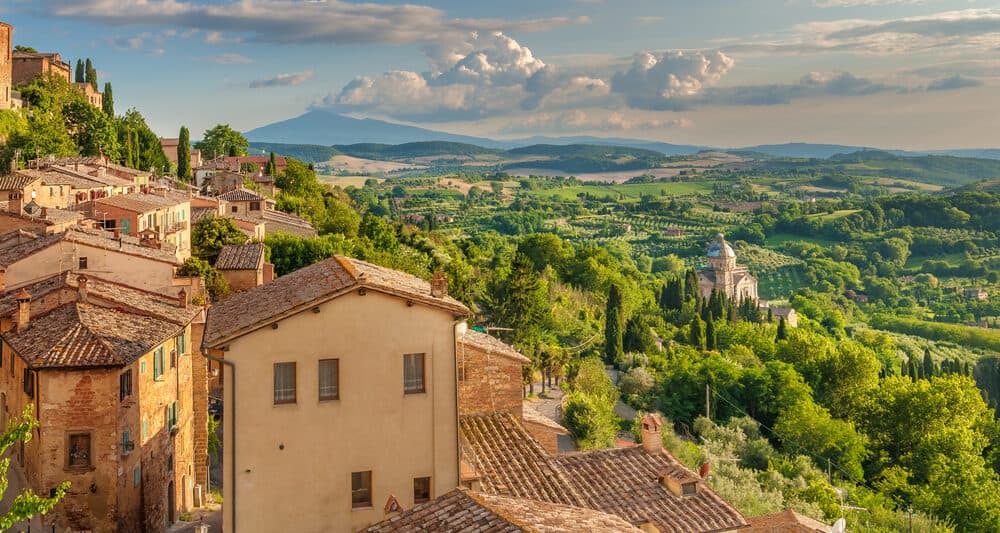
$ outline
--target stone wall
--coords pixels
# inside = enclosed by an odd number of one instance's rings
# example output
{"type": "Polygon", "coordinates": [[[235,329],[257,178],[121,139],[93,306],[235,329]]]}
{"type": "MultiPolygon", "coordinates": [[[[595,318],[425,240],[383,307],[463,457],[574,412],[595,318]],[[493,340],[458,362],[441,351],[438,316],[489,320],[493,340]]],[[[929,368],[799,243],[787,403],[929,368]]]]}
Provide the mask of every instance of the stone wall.
{"type": "Polygon", "coordinates": [[[11,109],[12,76],[12,41],[13,27],[0,22],[0,109],[11,109]]]}
{"type": "Polygon", "coordinates": [[[460,342],[457,347],[456,355],[459,368],[459,397],[460,415],[491,413],[501,411],[509,412],[518,418],[522,417],[522,363],[510,357],[490,352],[479,347],[460,342]]]}

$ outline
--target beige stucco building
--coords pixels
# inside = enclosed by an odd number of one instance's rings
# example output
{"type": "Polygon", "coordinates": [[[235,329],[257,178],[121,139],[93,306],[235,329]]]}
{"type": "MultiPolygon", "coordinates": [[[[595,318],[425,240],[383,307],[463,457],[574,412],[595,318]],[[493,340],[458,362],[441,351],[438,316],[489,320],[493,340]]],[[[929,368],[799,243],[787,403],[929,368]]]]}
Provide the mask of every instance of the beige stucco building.
{"type": "Polygon", "coordinates": [[[335,533],[356,531],[385,518],[384,507],[393,495],[403,509],[453,490],[459,483],[458,398],[456,368],[456,326],[469,309],[446,294],[446,282],[438,276],[431,284],[416,277],[342,256],[336,256],[230,297],[209,309],[203,345],[216,360],[224,360],[224,531],[244,533],[286,531],[335,533]]]}
{"type": "Polygon", "coordinates": [[[732,300],[741,301],[745,299],[757,300],[758,296],[758,281],[748,270],[745,266],[737,264],[736,255],[733,249],[725,240],[724,235],[720,233],[714,241],[709,245],[707,253],[708,261],[708,266],[698,271],[698,283],[701,296],[706,299],[710,298],[713,290],[720,294],[724,294],[732,300]]]}

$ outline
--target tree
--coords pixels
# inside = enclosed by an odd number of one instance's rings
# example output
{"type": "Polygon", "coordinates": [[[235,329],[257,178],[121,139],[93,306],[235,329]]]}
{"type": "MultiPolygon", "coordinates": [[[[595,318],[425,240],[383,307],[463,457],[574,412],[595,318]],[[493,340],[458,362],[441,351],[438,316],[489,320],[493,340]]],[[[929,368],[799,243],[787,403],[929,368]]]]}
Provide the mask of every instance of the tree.
{"type": "Polygon", "coordinates": [[[236,226],[232,219],[219,217],[209,217],[201,220],[196,224],[192,233],[192,253],[198,258],[214,263],[223,246],[245,244],[249,239],[246,234],[236,226]]]}
{"type": "Polygon", "coordinates": [[[97,71],[92,62],[90,58],[87,58],[85,64],[85,82],[91,85],[95,92],[98,88],[97,71]]]}
{"type": "Polygon", "coordinates": [[[76,63],[74,79],[75,83],[85,83],[86,79],[85,77],[84,64],[82,59],[78,59],[76,63]]]}
{"type": "Polygon", "coordinates": [[[32,47],[23,45],[16,45],[13,47],[13,51],[17,52],[34,53],[38,53],[36,49],[32,47]]]}
{"type": "Polygon", "coordinates": [[[112,86],[110,82],[106,82],[104,85],[102,104],[102,109],[104,113],[111,117],[115,117],[114,107],[114,103],[112,86]]]}
{"type": "Polygon", "coordinates": [[[931,353],[929,348],[925,348],[923,357],[922,368],[922,375],[925,379],[929,379],[935,375],[935,366],[932,358],[931,353]]]}
{"type": "Polygon", "coordinates": [[[605,360],[609,362],[613,362],[621,358],[624,354],[623,340],[624,328],[623,304],[621,290],[617,284],[612,284],[609,290],[605,316],[605,360]]]}
{"type": "Polygon", "coordinates": [[[177,276],[183,276],[200,277],[204,279],[207,289],[214,301],[220,299],[230,292],[230,288],[226,279],[210,264],[206,261],[195,257],[190,257],[177,269],[177,276]]]}
{"type": "Polygon", "coordinates": [[[543,325],[547,324],[551,315],[548,297],[548,286],[535,270],[531,261],[526,255],[517,252],[511,265],[511,270],[499,288],[499,294],[497,298],[496,312],[498,320],[502,325],[514,329],[512,335],[513,343],[525,354],[536,355],[536,348],[541,339],[543,325]]]}
{"type": "MultiPolygon", "coordinates": [[[[52,497],[46,498],[35,495],[30,488],[15,497],[7,512],[0,516],[0,531],[8,531],[15,523],[29,519],[38,514],[46,515],[63,497],[70,486],[70,482],[63,482],[56,488],[52,497]]],[[[0,495],[6,492],[8,485],[7,473],[10,463],[10,457],[6,452],[13,445],[18,442],[27,442],[31,440],[34,429],[38,427],[38,421],[32,416],[32,409],[30,405],[25,409],[20,418],[11,421],[0,439],[0,455],[4,456],[0,463],[0,495]]]]}
{"type": "Polygon", "coordinates": [[[690,324],[689,343],[697,349],[701,350],[705,349],[704,334],[703,332],[702,321],[698,315],[694,315],[690,324]]]}
{"type": "Polygon", "coordinates": [[[201,140],[194,145],[196,149],[200,150],[203,155],[212,158],[223,156],[239,156],[246,155],[249,143],[240,132],[234,130],[227,124],[219,124],[204,132],[201,140]]]}
{"type": "Polygon", "coordinates": [[[191,177],[191,170],[190,137],[188,128],[182,125],[179,132],[177,151],[177,178],[184,181],[190,181],[191,177]]]}
{"type": "Polygon", "coordinates": [[[777,328],[776,340],[786,340],[788,337],[787,329],[787,325],[784,316],[780,317],[777,328]]]}
{"type": "Polygon", "coordinates": [[[715,350],[717,346],[716,333],[714,319],[712,312],[710,310],[706,321],[705,336],[705,344],[707,350],[715,350]]]}
{"type": "Polygon", "coordinates": [[[277,173],[276,156],[274,151],[271,151],[267,165],[265,170],[265,174],[269,176],[275,176],[277,173]]]}

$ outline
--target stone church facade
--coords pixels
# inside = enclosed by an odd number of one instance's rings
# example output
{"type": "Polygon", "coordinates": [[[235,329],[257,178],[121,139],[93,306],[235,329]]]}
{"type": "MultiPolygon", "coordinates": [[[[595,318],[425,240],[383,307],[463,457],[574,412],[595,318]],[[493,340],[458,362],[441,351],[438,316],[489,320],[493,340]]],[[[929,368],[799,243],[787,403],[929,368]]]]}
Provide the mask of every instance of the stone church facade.
{"type": "Polygon", "coordinates": [[[738,301],[746,299],[758,300],[758,280],[743,266],[737,264],[735,250],[724,240],[724,235],[720,233],[715,240],[709,244],[707,253],[708,261],[708,266],[698,271],[698,283],[701,296],[706,299],[710,297],[713,289],[720,293],[724,293],[731,299],[738,301]]]}

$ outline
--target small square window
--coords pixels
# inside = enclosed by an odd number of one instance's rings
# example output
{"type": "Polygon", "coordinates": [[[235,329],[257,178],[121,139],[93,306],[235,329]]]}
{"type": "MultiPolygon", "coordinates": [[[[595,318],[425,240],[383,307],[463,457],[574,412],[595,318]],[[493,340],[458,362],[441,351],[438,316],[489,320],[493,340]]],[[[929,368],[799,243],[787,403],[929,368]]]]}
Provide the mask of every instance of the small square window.
{"type": "Polygon", "coordinates": [[[287,362],[283,363],[274,363],[274,404],[296,403],[296,363],[292,362],[287,362]]]}
{"type": "Polygon", "coordinates": [[[404,393],[409,394],[425,392],[424,373],[424,353],[418,353],[416,354],[404,354],[404,393]]]}
{"type": "Polygon", "coordinates": [[[352,491],[352,508],[372,507],[371,471],[365,471],[363,472],[353,472],[351,475],[352,491]]]}
{"type": "Polygon", "coordinates": [[[68,436],[67,463],[67,468],[89,468],[91,465],[91,437],[90,433],[73,433],[68,436]]]}
{"type": "Polygon", "coordinates": [[[146,362],[145,360],[141,360],[140,363],[140,372],[141,374],[145,374],[146,370],[146,362]]]}
{"type": "Polygon", "coordinates": [[[86,257],[79,257],[78,262],[80,271],[88,268],[88,258],[86,257]]]}
{"type": "Polygon", "coordinates": [[[414,504],[424,503],[430,501],[431,497],[431,477],[420,477],[418,478],[414,478],[413,485],[414,504]]]}
{"type": "Polygon", "coordinates": [[[236,213],[238,212],[238,206],[234,205],[231,208],[231,212],[236,213]]]}
{"type": "Polygon", "coordinates": [[[339,359],[325,359],[319,361],[319,400],[322,401],[339,399],[339,359]]]}

